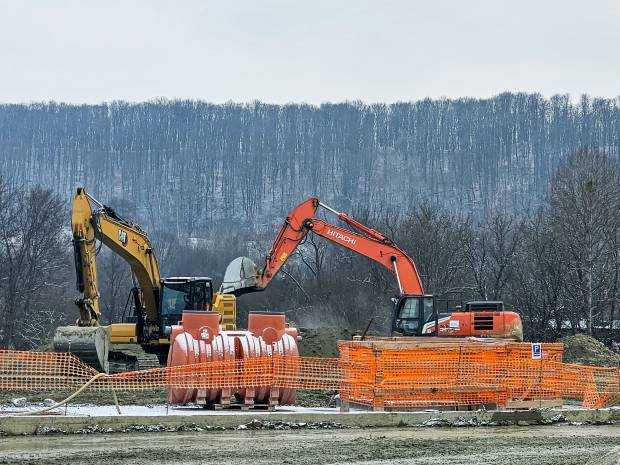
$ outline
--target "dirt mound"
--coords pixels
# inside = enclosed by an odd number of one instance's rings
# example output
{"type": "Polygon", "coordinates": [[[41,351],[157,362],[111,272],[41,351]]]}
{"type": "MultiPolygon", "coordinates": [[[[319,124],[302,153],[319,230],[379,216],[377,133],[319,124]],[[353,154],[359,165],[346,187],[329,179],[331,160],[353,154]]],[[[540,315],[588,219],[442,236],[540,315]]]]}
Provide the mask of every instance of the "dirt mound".
{"type": "Polygon", "coordinates": [[[562,339],[564,346],[564,362],[591,365],[613,366],[620,364],[620,356],[612,351],[601,342],[594,338],[585,334],[576,334],[578,335],[569,336],[562,339]]]}
{"type": "Polygon", "coordinates": [[[355,333],[354,330],[347,328],[326,327],[324,328],[299,328],[302,339],[299,345],[300,355],[310,357],[339,357],[337,345],[337,340],[350,340],[355,333]]]}

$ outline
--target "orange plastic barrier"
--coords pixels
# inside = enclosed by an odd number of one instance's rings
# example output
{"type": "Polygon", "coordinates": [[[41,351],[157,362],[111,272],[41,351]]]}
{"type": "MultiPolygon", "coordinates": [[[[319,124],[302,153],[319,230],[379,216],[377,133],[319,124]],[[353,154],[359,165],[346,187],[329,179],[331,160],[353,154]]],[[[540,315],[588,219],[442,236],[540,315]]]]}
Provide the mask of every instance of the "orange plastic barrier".
{"type": "MultiPolygon", "coordinates": [[[[342,372],[338,358],[289,357],[277,355],[247,359],[240,359],[120,373],[104,376],[96,380],[89,388],[99,390],[146,390],[156,388],[193,388],[206,389],[272,386],[283,388],[300,389],[337,390],[342,382],[342,372]]],[[[0,350],[0,390],[55,390],[79,387],[99,372],[85,364],[72,354],[4,350],[0,350]]]]}
{"type": "Polygon", "coordinates": [[[0,350],[0,390],[55,390],[79,387],[99,372],[82,362],[75,356],[67,353],[32,352],[26,351],[0,350]]]}
{"type": "MultiPolygon", "coordinates": [[[[620,368],[593,367],[561,363],[562,344],[542,344],[541,359],[533,359],[531,345],[526,343],[451,341],[431,340],[405,342],[387,339],[376,339],[369,341],[344,341],[339,344],[341,358],[321,358],[274,356],[206,363],[108,375],[95,380],[88,389],[126,391],[159,388],[236,389],[270,387],[289,389],[338,390],[344,404],[357,404],[373,408],[414,408],[471,406],[485,404],[507,407],[510,399],[577,399],[586,407],[595,408],[620,404],[620,368]]],[[[77,389],[98,373],[71,354],[0,350],[0,390],[46,390],[77,389]]]]}
{"type": "Polygon", "coordinates": [[[562,363],[563,344],[539,344],[535,359],[532,344],[506,341],[488,341],[437,339],[407,339],[376,338],[366,341],[343,341],[339,343],[344,378],[347,388],[341,394],[343,402],[370,407],[377,410],[386,409],[492,405],[498,407],[508,407],[513,401],[577,399],[582,401],[585,407],[600,407],[617,404],[620,400],[620,369],[574,365],[562,363]]]}

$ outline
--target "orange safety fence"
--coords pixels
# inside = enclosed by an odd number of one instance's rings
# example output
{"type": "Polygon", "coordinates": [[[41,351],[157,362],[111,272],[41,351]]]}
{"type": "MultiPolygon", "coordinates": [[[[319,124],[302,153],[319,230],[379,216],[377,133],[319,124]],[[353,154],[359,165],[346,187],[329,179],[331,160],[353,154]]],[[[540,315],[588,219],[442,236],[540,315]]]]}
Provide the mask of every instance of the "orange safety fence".
{"type": "Polygon", "coordinates": [[[99,372],[82,362],[74,355],[67,353],[17,351],[11,350],[0,350],[0,390],[50,390],[69,389],[81,386],[99,372]]]}
{"type": "Polygon", "coordinates": [[[563,344],[541,344],[540,359],[532,359],[532,344],[501,341],[493,342],[441,340],[429,341],[377,338],[369,341],[343,341],[339,343],[344,380],[347,388],[341,395],[344,402],[377,408],[456,407],[463,406],[490,405],[507,408],[513,401],[524,401],[573,399],[580,400],[585,407],[602,407],[620,403],[620,367],[595,367],[562,363],[563,344]]]}
{"type": "MultiPolygon", "coordinates": [[[[208,389],[268,386],[297,389],[338,390],[342,380],[339,358],[288,357],[277,355],[245,359],[211,362],[181,366],[119,373],[104,376],[94,381],[90,388],[97,390],[144,390],[156,388],[193,388],[208,389]]],[[[77,387],[82,385],[99,372],[85,364],[72,354],[5,350],[0,350],[0,390],[57,390],[77,387]]]]}
{"type": "MultiPolygon", "coordinates": [[[[272,387],[290,389],[339,390],[342,402],[375,408],[423,408],[437,406],[450,407],[480,405],[508,406],[511,399],[573,399],[581,401],[583,406],[593,408],[620,404],[620,367],[595,367],[561,363],[562,344],[542,344],[542,359],[532,359],[530,343],[474,343],[464,342],[404,343],[391,340],[366,341],[344,341],[339,344],[341,358],[324,358],[273,356],[163,368],[107,375],[95,380],[88,388],[96,390],[143,390],[157,388],[189,388],[210,389],[256,387],[272,387]]],[[[98,374],[72,354],[0,350],[0,390],[54,390],[77,389],[98,374]]]]}

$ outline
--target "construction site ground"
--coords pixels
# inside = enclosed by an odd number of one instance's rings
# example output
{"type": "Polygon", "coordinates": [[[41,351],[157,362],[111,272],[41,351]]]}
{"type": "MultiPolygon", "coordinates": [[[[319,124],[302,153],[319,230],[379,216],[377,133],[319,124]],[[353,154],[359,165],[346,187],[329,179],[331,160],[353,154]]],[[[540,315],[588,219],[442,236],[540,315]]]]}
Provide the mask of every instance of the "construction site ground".
{"type": "Polygon", "coordinates": [[[258,410],[241,411],[237,409],[217,410],[206,409],[199,406],[137,405],[120,405],[120,415],[114,405],[70,404],[39,415],[30,414],[44,405],[31,404],[24,406],[6,405],[0,406],[0,435],[34,435],[131,432],[136,431],[171,432],[193,430],[206,431],[251,429],[364,428],[418,426],[426,427],[513,426],[534,426],[555,424],[582,425],[620,425],[620,407],[594,410],[570,406],[555,409],[505,410],[440,411],[432,409],[408,412],[380,412],[356,409],[343,413],[339,408],[315,407],[281,406],[272,411],[258,410]]]}
{"type": "MultiPolygon", "coordinates": [[[[181,463],[186,464],[281,463],[302,464],[335,463],[374,464],[579,464],[620,465],[620,407],[595,410],[581,409],[577,403],[560,408],[513,411],[441,411],[432,409],[412,412],[375,412],[353,409],[344,413],[334,406],[334,391],[298,391],[296,406],[279,406],[273,411],[210,410],[193,406],[175,407],[166,405],[166,391],[162,389],[117,392],[121,415],[117,411],[110,391],[86,390],[69,404],[42,415],[23,415],[67,397],[73,391],[21,392],[0,390],[0,464],[24,463],[43,464],[83,464],[104,463],[108,465],[181,463]]],[[[336,330],[306,330],[302,356],[337,356],[336,340],[351,337],[336,330]]]]}
{"type": "Polygon", "coordinates": [[[620,460],[620,429],[616,426],[573,426],[566,424],[523,427],[432,428],[412,427],[391,428],[259,430],[160,432],[151,434],[137,432],[117,433],[106,435],[54,435],[43,438],[35,436],[0,437],[0,464],[85,464],[104,463],[108,465],[149,464],[272,464],[284,463],[295,464],[443,464],[457,465],[494,464],[528,465],[615,464],[620,460]]]}

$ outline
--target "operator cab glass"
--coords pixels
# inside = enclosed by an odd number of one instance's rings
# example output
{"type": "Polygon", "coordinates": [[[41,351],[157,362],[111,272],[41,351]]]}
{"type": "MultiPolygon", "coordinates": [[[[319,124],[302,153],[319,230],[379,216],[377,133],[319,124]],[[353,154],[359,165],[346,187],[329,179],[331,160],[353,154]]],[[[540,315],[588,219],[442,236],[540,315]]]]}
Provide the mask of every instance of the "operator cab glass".
{"type": "Polygon", "coordinates": [[[421,335],[424,324],[433,321],[434,317],[434,301],[433,297],[415,296],[402,296],[396,303],[394,323],[392,330],[401,334],[409,336],[421,335]]]}
{"type": "Polygon", "coordinates": [[[161,302],[161,316],[163,325],[172,325],[177,324],[180,319],[183,311],[188,310],[197,310],[210,311],[211,309],[213,294],[211,279],[181,278],[172,278],[163,280],[161,302]]]}

